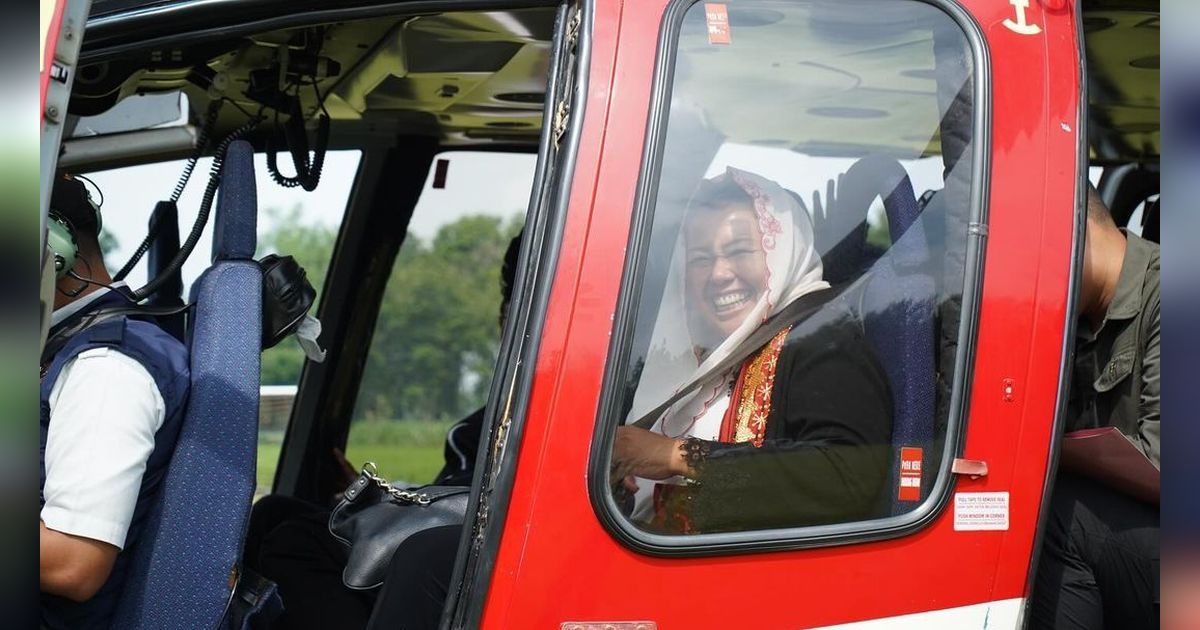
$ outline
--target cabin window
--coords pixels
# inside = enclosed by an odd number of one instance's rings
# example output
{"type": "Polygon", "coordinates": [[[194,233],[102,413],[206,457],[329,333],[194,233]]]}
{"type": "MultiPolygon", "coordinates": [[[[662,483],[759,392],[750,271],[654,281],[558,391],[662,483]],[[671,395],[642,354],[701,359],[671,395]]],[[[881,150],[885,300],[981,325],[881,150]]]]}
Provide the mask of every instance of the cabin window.
{"type": "MultiPolygon", "coordinates": [[[[257,199],[259,204],[257,258],[273,253],[293,256],[305,269],[319,301],[337,234],[361,157],[360,151],[330,151],[326,157],[321,185],[311,193],[298,188],[281,188],[267,176],[266,154],[255,155],[257,199]]],[[[186,162],[179,160],[106,170],[87,174],[101,189],[104,195],[102,244],[108,268],[115,274],[134,252],[148,231],[147,221],[157,202],[169,197],[186,162]]],[[[287,339],[262,354],[256,497],[269,494],[305,357],[295,339],[287,339]]],[[[199,160],[189,183],[178,202],[178,217],[181,239],[186,236],[196,216],[211,165],[210,157],[199,160]]],[[[192,284],[210,264],[213,222],[211,215],[209,223],[181,272],[183,299],[188,297],[192,284]]],[[[126,281],[135,288],[146,284],[149,255],[129,271],[126,281]]]]}
{"type": "Polygon", "coordinates": [[[938,503],[959,429],[977,257],[970,225],[981,220],[979,57],[962,20],[934,3],[887,0],[731,0],[678,5],[668,12],[657,97],[643,187],[619,311],[594,473],[608,483],[592,489],[603,518],[636,545],[653,551],[710,544],[726,549],[782,540],[813,541],[913,526],[938,503]]]}
{"type": "MultiPolygon", "coordinates": [[[[453,151],[437,155],[398,254],[381,303],[356,400],[346,447],[346,457],[357,466],[371,460],[386,476],[413,484],[430,483],[451,463],[468,472],[471,467],[460,452],[444,453],[448,431],[461,421],[481,412],[488,395],[500,340],[501,268],[509,243],[522,227],[531,190],[536,154],[453,151]]],[[[458,444],[477,443],[481,417],[459,429],[458,444]]],[[[461,476],[447,478],[466,485],[461,476]]]]}

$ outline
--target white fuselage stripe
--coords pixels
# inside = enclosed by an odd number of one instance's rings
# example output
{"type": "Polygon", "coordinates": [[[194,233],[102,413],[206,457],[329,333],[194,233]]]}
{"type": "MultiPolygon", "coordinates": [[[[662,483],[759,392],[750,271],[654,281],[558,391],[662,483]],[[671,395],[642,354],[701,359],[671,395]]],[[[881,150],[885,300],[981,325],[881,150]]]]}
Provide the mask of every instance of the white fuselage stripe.
{"type": "Polygon", "coordinates": [[[986,630],[1019,630],[1021,622],[1024,603],[1024,598],[1015,598],[946,609],[923,612],[817,628],[813,630],[965,630],[971,629],[986,630]]]}

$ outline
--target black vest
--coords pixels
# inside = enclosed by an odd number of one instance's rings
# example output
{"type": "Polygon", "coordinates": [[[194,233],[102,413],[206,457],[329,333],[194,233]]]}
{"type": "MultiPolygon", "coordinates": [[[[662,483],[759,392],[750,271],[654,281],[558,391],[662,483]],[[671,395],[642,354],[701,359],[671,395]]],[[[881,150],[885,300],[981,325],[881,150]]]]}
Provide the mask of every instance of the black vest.
{"type": "MultiPolygon", "coordinates": [[[[152,377],[164,402],[165,410],[164,422],[155,435],[155,445],[147,463],[124,548],[118,555],[109,578],[93,598],[81,604],[45,593],[41,595],[41,622],[48,628],[107,628],[121,593],[131,557],[151,507],[158,498],[158,491],[173,453],[184,413],[190,383],[187,351],[181,343],[149,319],[122,316],[85,328],[58,350],[45,368],[40,387],[40,450],[41,476],[40,489],[44,489],[46,477],[45,454],[50,419],[49,396],[62,368],[72,359],[86,350],[102,347],[113,348],[139,362],[152,377]]],[[[51,333],[101,308],[129,305],[123,296],[112,294],[101,297],[57,326],[51,333]]],[[[40,495],[40,504],[45,505],[45,496],[40,495]]],[[[103,422],[104,418],[95,418],[95,422],[103,422]]]]}

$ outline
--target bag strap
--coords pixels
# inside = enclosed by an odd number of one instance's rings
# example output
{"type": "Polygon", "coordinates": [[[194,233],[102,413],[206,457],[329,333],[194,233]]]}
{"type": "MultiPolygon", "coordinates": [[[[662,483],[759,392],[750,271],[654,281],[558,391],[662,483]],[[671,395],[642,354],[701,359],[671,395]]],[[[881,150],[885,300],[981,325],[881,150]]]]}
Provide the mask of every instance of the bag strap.
{"type": "Polygon", "coordinates": [[[393,499],[402,503],[416,504],[423,507],[445,498],[470,491],[470,486],[425,486],[408,489],[398,488],[378,474],[376,463],[368,461],[364,463],[359,476],[343,494],[344,502],[354,502],[368,486],[372,483],[393,499]]]}
{"type": "MultiPolygon", "coordinates": [[[[764,346],[782,330],[809,316],[829,301],[835,294],[831,289],[823,289],[799,297],[774,316],[765,322],[750,335],[737,351],[733,353],[714,367],[710,373],[720,373],[741,362],[764,346]]],[[[668,408],[699,387],[700,383],[696,382],[690,386],[680,390],[654,409],[629,425],[648,430],[668,408]]]]}

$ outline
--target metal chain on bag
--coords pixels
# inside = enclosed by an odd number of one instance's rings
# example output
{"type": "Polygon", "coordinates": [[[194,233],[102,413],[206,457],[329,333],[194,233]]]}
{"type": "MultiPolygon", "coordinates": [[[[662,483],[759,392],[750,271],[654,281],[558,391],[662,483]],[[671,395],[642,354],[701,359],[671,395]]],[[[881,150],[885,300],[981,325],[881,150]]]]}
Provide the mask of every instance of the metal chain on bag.
{"type": "Polygon", "coordinates": [[[377,474],[377,467],[375,463],[369,461],[363,464],[362,473],[368,476],[383,490],[395,499],[404,502],[413,503],[422,506],[426,506],[431,504],[432,500],[428,494],[421,493],[394,487],[388,481],[377,474]]]}

